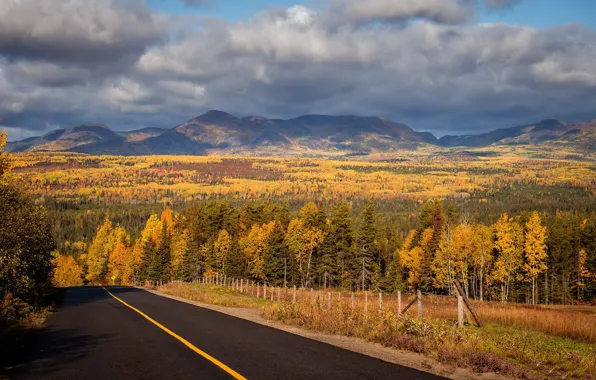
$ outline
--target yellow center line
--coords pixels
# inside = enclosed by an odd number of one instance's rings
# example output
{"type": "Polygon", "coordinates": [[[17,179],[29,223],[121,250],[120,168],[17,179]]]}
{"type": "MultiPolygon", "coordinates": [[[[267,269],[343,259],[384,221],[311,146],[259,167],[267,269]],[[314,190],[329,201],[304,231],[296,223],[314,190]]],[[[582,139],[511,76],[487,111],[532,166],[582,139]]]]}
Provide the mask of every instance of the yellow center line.
{"type": "Polygon", "coordinates": [[[241,380],[247,380],[246,378],[230,368],[223,363],[216,359],[212,356],[201,350],[188,341],[153,319],[143,312],[127,303],[113,294],[108,290],[104,287],[102,287],[107,293],[115,299],[136,312],[155,325],[167,333],[181,342],[186,346],[196,353],[208,360],[229,374],[236,379],[241,380]]]}

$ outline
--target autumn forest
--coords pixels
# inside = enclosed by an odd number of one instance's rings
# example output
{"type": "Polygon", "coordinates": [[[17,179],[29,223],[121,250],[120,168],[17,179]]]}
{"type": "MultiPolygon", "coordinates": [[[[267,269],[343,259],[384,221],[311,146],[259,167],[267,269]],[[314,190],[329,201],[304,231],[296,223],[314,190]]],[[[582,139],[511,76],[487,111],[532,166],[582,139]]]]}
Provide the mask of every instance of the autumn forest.
{"type": "Polygon", "coordinates": [[[454,294],[454,280],[458,280],[473,299],[539,303],[569,303],[596,299],[596,219],[594,162],[560,152],[503,147],[492,149],[438,151],[422,149],[399,156],[345,160],[164,156],[130,157],[31,153],[15,155],[12,174],[34,194],[34,202],[47,208],[56,244],[54,281],[59,285],[98,284],[140,284],[175,280],[190,281],[215,273],[274,285],[361,290],[410,291],[420,289],[427,293],[454,294]]]}

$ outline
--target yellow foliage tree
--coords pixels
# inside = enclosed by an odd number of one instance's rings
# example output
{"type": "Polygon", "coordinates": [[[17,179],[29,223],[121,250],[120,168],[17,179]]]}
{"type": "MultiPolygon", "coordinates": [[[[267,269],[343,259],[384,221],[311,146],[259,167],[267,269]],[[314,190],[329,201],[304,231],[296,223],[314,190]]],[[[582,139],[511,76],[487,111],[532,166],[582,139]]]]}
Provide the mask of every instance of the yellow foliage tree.
{"type": "Polygon", "coordinates": [[[109,280],[114,284],[125,284],[131,282],[133,274],[133,259],[132,252],[130,248],[130,238],[123,227],[119,226],[114,231],[115,246],[110,255],[108,266],[109,274],[109,280]]]}
{"type": "Polygon", "coordinates": [[[492,250],[493,252],[493,230],[489,227],[483,224],[478,224],[474,226],[473,232],[472,247],[471,261],[475,271],[478,273],[479,291],[479,295],[480,301],[483,301],[484,284],[486,271],[489,267],[493,259],[492,250]]]}
{"type": "Polygon", "coordinates": [[[416,234],[416,230],[410,230],[404,242],[404,243],[398,253],[402,267],[408,272],[407,282],[410,289],[414,289],[419,286],[420,282],[422,267],[422,261],[424,257],[424,251],[420,246],[410,249],[414,238],[416,234]]]}
{"type": "Polygon", "coordinates": [[[511,220],[508,215],[504,212],[494,226],[495,232],[495,238],[494,247],[498,254],[491,277],[496,282],[501,286],[502,299],[503,303],[507,301],[510,282],[513,276],[521,266],[523,260],[521,243],[522,237],[522,232],[520,226],[511,220]]]}
{"type": "Polygon", "coordinates": [[[82,275],[83,271],[82,267],[70,256],[65,256],[58,254],[54,257],[53,261],[55,266],[53,280],[54,285],[60,287],[75,286],[79,286],[83,285],[82,275]]]}
{"type": "Polygon", "coordinates": [[[324,241],[325,233],[319,228],[307,225],[302,219],[292,219],[289,224],[286,236],[286,242],[290,251],[295,255],[299,268],[302,280],[302,287],[308,287],[310,280],[312,265],[312,256],[315,249],[324,241]]]}
{"type": "Polygon", "coordinates": [[[260,227],[257,223],[253,225],[248,235],[240,239],[239,244],[240,248],[246,257],[247,259],[249,272],[253,278],[260,280],[266,280],[263,272],[264,260],[264,254],[267,249],[267,244],[269,236],[273,231],[275,227],[275,222],[273,221],[260,227]]]}
{"type": "Polygon", "coordinates": [[[115,242],[113,231],[113,226],[110,220],[106,217],[103,224],[99,227],[96,235],[89,248],[86,258],[88,271],[87,276],[87,280],[93,283],[105,283],[108,272],[108,262],[110,254],[114,248],[115,242]]]}
{"type": "Polygon", "coordinates": [[[547,270],[546,260],[547,258],[546,234],[547,230],[543,225],[542,227],[540,215],[535,210],[531,215],[525,226],[525,235],[524,250],[525,262],[523,266],[524,268],[526,280],[527,280],[532,282],[532,303],[535,304],[536,298],[536,280],[540,274],[547,270]]]}
{"type": "Polygon", "coordinates": [[[218,237],[214,243],[214,269],[225,273],[225,266],[232,244],[232,236],[224,228],[219,232],[218,237]]]}
{"type": "Polygon", "coordinates": [[[175,229],[172,237],[170,246],[171,254],[171,260],[172,278],[180,278],[183,276],[183,272],[184,258],[188,251],[188,231],[184,229],[175,229]]]}
{"type": "Polygon", "coordinates": [[[457,253],[455,234],[454,228],[450,225],[446,225],[441,235],[441,239],[439,243],[439,248],[437,251],[431,268],[434,274],[433,286],[438,289],[448,289],[450,296],[453,292],[454,263],[456,259],[457,253]]]}

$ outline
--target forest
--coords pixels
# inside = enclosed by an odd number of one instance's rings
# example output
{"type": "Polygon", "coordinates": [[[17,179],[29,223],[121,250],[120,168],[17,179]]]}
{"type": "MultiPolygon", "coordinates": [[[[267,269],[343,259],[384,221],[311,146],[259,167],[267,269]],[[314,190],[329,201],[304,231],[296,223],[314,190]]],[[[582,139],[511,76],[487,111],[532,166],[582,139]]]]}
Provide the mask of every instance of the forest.
{"type": "Polygon", "coordinates": [[[175,280],[190,281],[214,273],[247,278],[273,285],[376,290],[387,292],[422,290],[427,293],[452,294],[454,281],[458,280],[473,299],[539,303],[592,302],[596,297],[596,182],[594,161],[564,152],[515,147],[495,147],[469,150],[418,150],[390,156],[330,160],[307,158],[165,156],[123,157],[62,153],[27,153],[11,155],[12,180],[29,191],[31,202],[46,210],[54,245],[55,284],[62,285],[95,284],[125,284],[175,280]]]}
{"type": "Polygon", "coordinates": [[[60,256],[55,277],[58,284],[69,285],[88,283],[115,284],[142,284],[177,280],[190,282],[216,273],[236,278],[246,278],[273,286],[289,286],[383,291],[389,293],[419,289],[429,293],[454,295],[454,283],[457,279],[473,299],[539,303],[565,303],[594,300],[596,296],[596,218],[594,214],[559,212],[550,216],[532,210],[513,217],[503,212],[493,224],[478,223],[472,215],[458,214],[452,205],[436,200],[427,201],[420,206],[414,227],[404,233],[388,233],[372,201],[366,202],[357,218],[353,218],[350,204],[343,200],[331,206],[309,202],[293,216],[287,204],[270,201],[248,201],[236,208],[223,201],[203,201],[188,208],[184,213],[175,212],[168,206],[159,214],[152,214],[134,242],[125,228],[106,218],[89,244],[75,242],[70,249],[79,253],[77,261],[71,256],[60,256]]]}

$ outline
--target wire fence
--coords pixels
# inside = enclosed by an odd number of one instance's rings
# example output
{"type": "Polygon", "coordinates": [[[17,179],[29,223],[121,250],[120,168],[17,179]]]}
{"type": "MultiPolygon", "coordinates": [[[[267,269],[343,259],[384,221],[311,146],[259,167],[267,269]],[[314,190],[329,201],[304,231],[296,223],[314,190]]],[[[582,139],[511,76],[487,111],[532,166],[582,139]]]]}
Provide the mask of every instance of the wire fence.
{"type": "MultiPolygon", "coordinates": [[[[255,281],[242,278],[233,278],[217,273],[192,281],[196,283],[226,287],[242,294],[273,302],[298,303],[302,305],[315,306],[324,311],[341,310],[351,310],[367,313],[375,312],[384,313],[406,314],[421,318],[425,317],[451,320],[459,326],[463,326],[466,322],[470,324],[474,323],[479,326],[482,324],[471,303],[465,296],[458,283],[458,296],[437,295],[418,291],[414,293],[409,293],[398,291],[393,294],[385,293],[381,291],[347,291],[340,289],[320,289],[291,286],[272,286],[255,281]]],[[[155,287],[164,284],[160,282],[154,282],[155,287]]]]}

